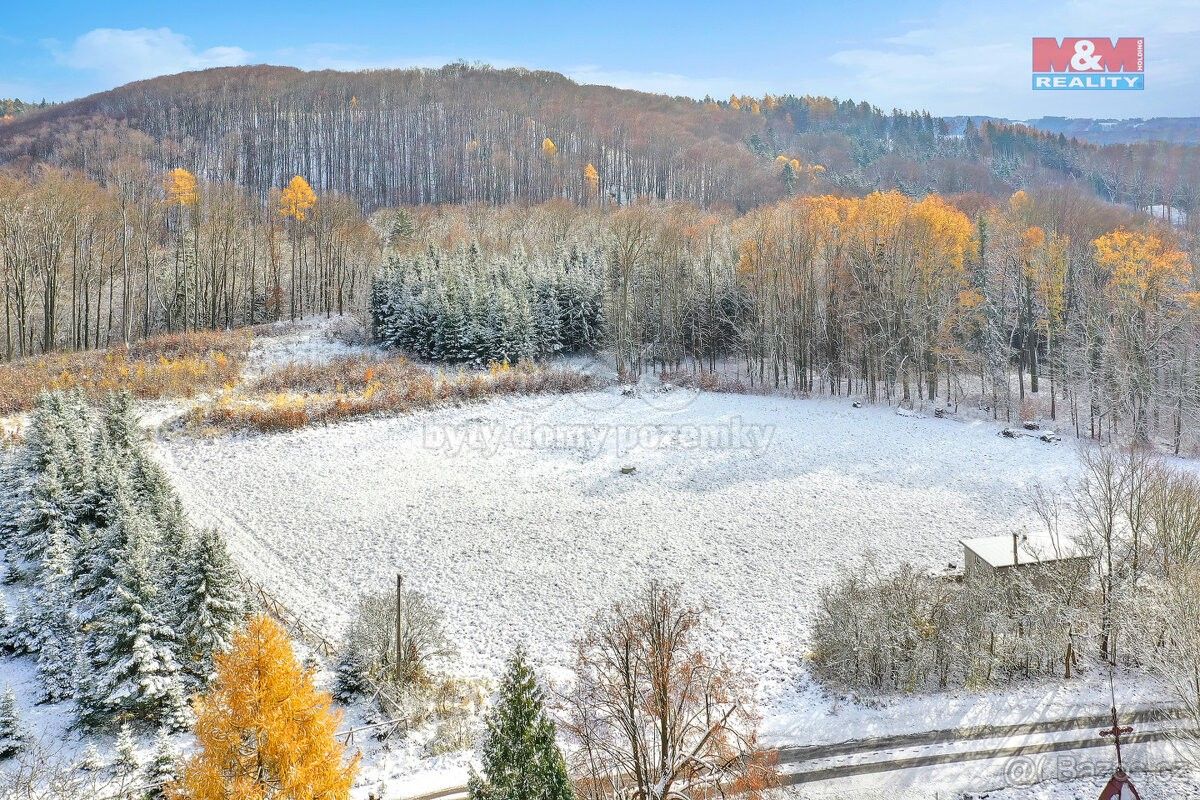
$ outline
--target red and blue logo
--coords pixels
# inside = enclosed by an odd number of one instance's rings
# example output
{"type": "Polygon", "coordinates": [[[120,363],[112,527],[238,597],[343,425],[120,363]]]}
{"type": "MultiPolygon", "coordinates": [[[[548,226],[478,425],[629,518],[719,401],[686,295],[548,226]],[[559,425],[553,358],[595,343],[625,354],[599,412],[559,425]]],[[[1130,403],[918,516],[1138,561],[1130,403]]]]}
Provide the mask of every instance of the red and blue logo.
{"type": "Polygon", "coordinates": [[[1145,88],[1144,71],[1144,39],[1140,37],[1123,37],[1113,40],[1106,37],[1070,37],[1059,40],[1053,37],[1034,37],[1032,86],[1033,90],[1141,90],[1145,88]]]}

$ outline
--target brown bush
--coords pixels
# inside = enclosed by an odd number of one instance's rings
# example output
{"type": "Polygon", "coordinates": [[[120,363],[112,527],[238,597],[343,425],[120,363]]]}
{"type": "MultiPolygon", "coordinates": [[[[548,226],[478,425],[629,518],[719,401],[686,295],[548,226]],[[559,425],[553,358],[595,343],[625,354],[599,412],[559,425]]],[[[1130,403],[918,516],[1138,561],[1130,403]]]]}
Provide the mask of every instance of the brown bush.
{"type": "Polygon", "coordinates": [[[246,397],[227,396],[193,410],[188,419],[193,428],[271,432],[291,430],[313,424],[328,424],[364,415],[405,413],[448,403],[476,402],[490,396],[573,392],[595,387],[593,377],[582,373],[524,363],[513,368],[506,364],[494,365],[485,372],[460,370],[453,373],[434,372],[400,357],[384,358],[357,356],[332,360],[323,364],[290,364],[271,371],[255,381],[246,397]]]}
{"type": "Polygon", "coordinates": [[[728,378],[714,371],[704,370],[697,373],[685,371],[664,371],[659,375],[662,381],[686,388],[695,388],[705,391],[738,394],[763,394],[764,390],[750,387],[739,378],[728,378]]]}
{"type": "Polygon", "coordinates": [[[80,389],[93,397],[115,391],[127,391],[139,398],[188,397],[235,382],[240,375],[251,340],[248,334],[240,331],[224,332],[203,331],[154,337],[126,348],[68,353],[55,353],[0,365],[0,415],[31,410],[42,391],[80,389]]]}

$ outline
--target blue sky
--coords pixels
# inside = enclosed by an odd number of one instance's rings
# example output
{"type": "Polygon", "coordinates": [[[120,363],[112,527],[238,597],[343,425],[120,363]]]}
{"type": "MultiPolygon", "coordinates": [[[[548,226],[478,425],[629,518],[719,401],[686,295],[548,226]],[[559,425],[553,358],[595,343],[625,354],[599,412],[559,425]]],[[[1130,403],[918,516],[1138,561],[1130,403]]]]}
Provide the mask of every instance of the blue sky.
{"type": "Polygon", "coordinates": [[[12,0],[0,18],[0,96],[60,100],[81,96],[137,79],[204,67],[246,63],[289,64],[309,69],[435,66],[459,59],[562,71],[577,80],[673,94],[812,93],[864,99],[882,107],[920,108],[944,115],[969,113],[1024,118],[1050,114],[1099,117],[1200,116],[1200,0],[1013,2],[803,2],[705,3],[691,2],[522,3],[418,2],[295,2],[287,4],[217,0],[202,3],[125,0],[114,3],[12,0]],[[1033,36],[1145,36],[1147,88],[1142,92],[1034,92],[1030,90],[1030,41],[1033,36]]]}

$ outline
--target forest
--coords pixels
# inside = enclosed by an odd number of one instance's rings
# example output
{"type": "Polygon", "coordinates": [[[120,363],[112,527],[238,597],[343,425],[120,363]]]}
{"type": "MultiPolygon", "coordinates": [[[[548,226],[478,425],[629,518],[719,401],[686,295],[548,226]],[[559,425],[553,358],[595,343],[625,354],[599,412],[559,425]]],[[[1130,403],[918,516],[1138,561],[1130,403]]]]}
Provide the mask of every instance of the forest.
{"type": "Polygon", "coordinates": [[[457,64],[439,70],[321,73],[266,67],[230,68],[159,78],[21,115],[0,128],[0,245],[5,359],[123,345],[157,334],[237,327],[313,314],[371,313],[376,338],[420,359],[484,366],[583,351],[611,353],[623,378],[664,371],[712,385],[846,395],[907,405],[972,403],[1009,422],[1043,415],[1082,436],[1159,441],[1178,453],[1193,445],[1196,402],[1195,232],[1139,212],[1149,204],[1190,212],[1200,185],[1194,148],[1156,144],[1095,146],[990,121],[958,133],[925,112],[885,114],[865,103],[793,96],[696,101],[576,84],[554,74],[457,64]]]}
{"type": "Polygon", "coordinates": [[[390,265],[375,285],[372,304],[377,339],[427,359],[461,361],[538,356],[580,346],[582,332],[611,351],[621,374],[631,381],[644,372],[687,373],[720,386],[719,376],[732,377],[733,386],[848,396],[905,405],[977,403],[1009,422],[1042,413],[1086,437],[1128,436],[1146,442],[1161,437],[1178,451],[1194,428],[1194,278],[1191,260],[1174,232],[1079,198],[1038,198],[1022,192],[996,204],[973,197],[911,199],[893,191],[859,198],[801,197],[738,216],[718,215],[687,205],[628,207],[609,212],[550,205],[520,211],[436,209],[416,214],[418,234],[389,252],[390,265]],[[475,356],[470,347],[499,337],[508,343],[490,356],[475,356]]]}
{"type": "Polygon", "coordinates": [[[155,78],[20,116],[0,127],[0,161],[26,171],[39,163],[62,167],[107,185],[120,161],[139,161],[153,175],[184,166],[203,180],[245,186],[261,203],[294,175],[303,175],[318,192],[351,196],[366,211],[405,205],[455,203],[536,203],[560,197],[584,205],[623,205],[638,199],[681,201],[742,212],[794,193],[864,193],[895,188],[909,195],[976,191],[998,196],[1040,187],[1074,187],[1108,201],[1143,208],[1157,204],[1192,213],[1200,203],[1200,165],[1195,148],[1159,142],[1097,146],[997,120],[962,126],[917,110],[882,109],[846,98],[782,95],[697,100],[574,83],[560,74],[459,63],[436,69],[306,72],[292,68],[260,66],[216,69],[155,78]]]}

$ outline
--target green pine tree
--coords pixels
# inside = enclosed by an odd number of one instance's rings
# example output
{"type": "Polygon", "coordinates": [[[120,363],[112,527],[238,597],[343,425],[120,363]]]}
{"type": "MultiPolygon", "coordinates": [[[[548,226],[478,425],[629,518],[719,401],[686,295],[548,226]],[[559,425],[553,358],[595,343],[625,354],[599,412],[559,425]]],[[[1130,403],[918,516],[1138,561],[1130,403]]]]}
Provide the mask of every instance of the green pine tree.
{"type": "Polygon", "coordinates": [[[147,789],[143,800],[162,800],[166,796],[165,787],[178,777],[179,767],[179,757],[169,737],[167,729],[161,727],[156,738],[155,745],[150,761],[146,768],[145,781],[147,789]]]}
{"type": "Polygon", "coordinates": [[[472,773],[468,786],[471,800],[572,800],[573,792],[563,757],[555,741],[555,726],[545,712],[543,694],[523,650],[519,647],[507,666],[496,704],[485,718],[486,730],[482,744],[483,775],[472,773]]]}
{"type": "Polygon", "coordinates": [[[360,637],[351,636],[347,638],[339,655],[335,670],[335,678],[334,697],[345,703],[366,692],[370,687],[369,674],[372,666],[370,656],[363,648],[360,637]]]}
{"type": "Polygon", "coordinates": [[[245,601],[234,566],[227,552],[221,535],[215,529],[207,529],[198,534],[185,559],[179,564],[174,606],[175,628],[181,640],[181,652],[185,670],[204,681],[212,670],[212,655],[227,648],[238,625],[245,615],[245,601]]]}
{"type": "Polygon", "coordinates": [[[93,593],[81,649],[83,668],[77,688],[78,713],[83,723],[92,727],[132,718],[182,728],[186,715],[180,671],[174,654],[178,639],[168,623],[155,613],[157,587],[153,584],[151,561],[155,553],[151,543],[152,530],[143,516],[127,502],[120,501],[109,520],[109,528],[99,540],[108,542],[102,557],[93,558],[92,571],[107,576],[93,593]]]}
{"type": "Polygon", "coordinates": [[[26,737],[17,712],[15,700],[11,687],[8,687],[0,698],[0,760],[9,758],[17,754],[23,749],[26,737]]]}

